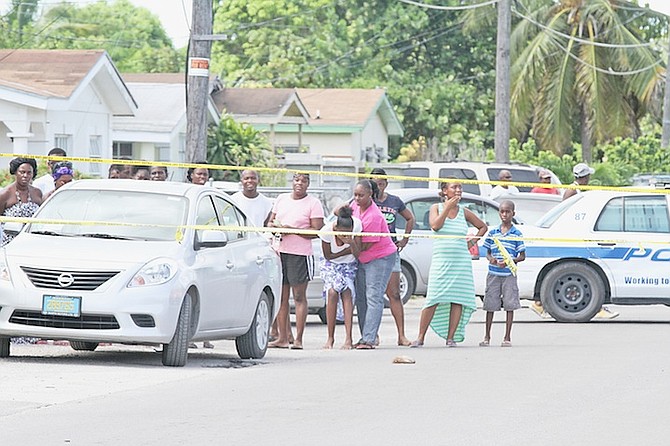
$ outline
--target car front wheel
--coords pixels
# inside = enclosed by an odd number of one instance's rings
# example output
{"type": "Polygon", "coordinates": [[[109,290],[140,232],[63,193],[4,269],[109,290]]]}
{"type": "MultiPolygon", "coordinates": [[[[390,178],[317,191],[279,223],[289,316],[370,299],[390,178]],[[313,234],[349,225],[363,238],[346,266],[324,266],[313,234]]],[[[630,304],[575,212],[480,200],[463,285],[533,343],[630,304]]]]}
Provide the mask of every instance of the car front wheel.
{"type": "Polygon", "coordinates": [[[183,300],[178,318],[177,325],[172,340],[167,344],[163,344],[162,355],[162,362],[164,366],[180,367],[184,366],[187,360],[189,339],[189,335],[192,307],[192,298],[190,294],[186,294],[183,300]]]}
{"type": "Polygon", "coordinates": [[[554,266],[547,274],[542,281],[540,292],[541,300],[546,311],[559,322],[586,322],[591,320],[601,308],[605,299],[605,284],[602,278],[595,269],[580,262],[565,262],[554,266]]]}
{"type": "Polygon", "coordinates": [[[267,350],[271,318],[270,300],[266,294],[262,293],[259,300],[252,324],[247,332],[243,335],[236,338],[236,348],[239,356],[243,359],[258,359],[263,358],[267,350]]]}

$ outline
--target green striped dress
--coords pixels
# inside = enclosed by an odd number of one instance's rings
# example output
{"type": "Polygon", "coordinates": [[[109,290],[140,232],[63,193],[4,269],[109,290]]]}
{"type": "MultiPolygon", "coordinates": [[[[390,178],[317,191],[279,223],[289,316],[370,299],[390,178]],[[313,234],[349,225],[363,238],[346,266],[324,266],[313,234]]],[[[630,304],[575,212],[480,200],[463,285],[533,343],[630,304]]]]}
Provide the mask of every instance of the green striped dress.
{"type": "MultiPolygon", "coordinates": [[[[437,238],[433,244],[433,253],[429,275],[429,280],[426,299],[424,308],[438,305],[430,326],[442,338],[447,338],[451,303],[462,304],[463,310],[453,341],[460,342],[464,340],[465,327],[476,308],[475,294],[471,255],[468,250],[466,241],[467,227],[463,208],[459,206],[457,216],[453,219],[446,218],[444,224],[436,233],[441,235],[460,236],[462,238],[437,238]]],[[[440,203],[438,207],[438,212],[442,212],[444,204],[440,203]]]]}

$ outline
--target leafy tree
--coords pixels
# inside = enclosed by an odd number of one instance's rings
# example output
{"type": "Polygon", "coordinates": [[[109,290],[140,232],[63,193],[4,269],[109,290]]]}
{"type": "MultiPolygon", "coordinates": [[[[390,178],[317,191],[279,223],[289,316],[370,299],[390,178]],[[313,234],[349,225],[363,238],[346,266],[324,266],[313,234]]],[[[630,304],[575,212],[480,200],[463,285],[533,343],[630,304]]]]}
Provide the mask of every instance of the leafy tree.
{"type": "Polygon", "coordinates": [[[37,25],[45,30],[33,36],[33,41],[30,47],[53,49],[94,49],[103,48],[108,52],[120,71],[125,72],[175,72],[181,69],[181,60],[157,17],[145,8],[133,6],[129,0],[117,0],[110,3],[102,1],[79,7],[75,4],[63,2],[48,9],[37,25]]]}
{"type": "MultiPolygon", "coordinates": [[[[224,115],[217,126],[210,126],[208,134],[208,161],[213,164],[236,166],[272,167],[277,165],[272,149],[266,136],[248,124],[236,122],[230,115],[224,115]]],[[[230,171],[215,170],[212,176],[219,180],[234,181],[239,181],[240,170],[230,171]]],[[[281,175],[263,173],[263,184],[268,185],[281,184],[281,175]]]]}
{"type": "Polygon", "coordinates": [[[512,136],[524,140],[531,131],[541,148],[561,153],[569,149],[573,140],[580,139],[585,161],[591,161],[591,144],[609,141],[616,137],[636,136],[638,132],[638,120],[653,101],[662,77],[659,56],[645,46],[642,37],[659,33],[650,28],[651,18],[629,8],[619,8],[619,1],[611,0],[574,1],[526,0],[517,3],[524,17],[515,27],[512,34],[512,80],[511,105],[512,136]]]}
{"type": "Polygon", "coordinates": [[[425,156],[434,159],[460,156],[462,148],[483,147],[492,140],[495,29],[480,29],[477,34],[464,36],[462,32],[462,17],[456,12],[431,10],[403,4],[394,0],[342,0],[338,2],[327,0],[231,0],[219,4],[215,13],[214,31],[229,36],[225,42],[213,46],[213,68],[221,72],[221,77],[231,85],[259,85],[280,87],[385,88],[406,129],[405,141],[411,141],[424,136],[429,148],[425,156]]]}

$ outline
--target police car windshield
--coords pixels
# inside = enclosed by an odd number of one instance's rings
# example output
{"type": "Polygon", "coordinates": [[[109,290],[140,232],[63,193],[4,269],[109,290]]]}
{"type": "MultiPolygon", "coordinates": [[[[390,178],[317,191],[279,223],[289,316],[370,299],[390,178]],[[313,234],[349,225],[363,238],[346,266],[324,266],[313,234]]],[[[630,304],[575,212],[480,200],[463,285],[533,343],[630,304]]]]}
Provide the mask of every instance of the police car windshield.
{"type": "Polygon", "coordinates": [[[554,222],[569,208],[576,202],[582,198],[584,194],[577,194],[562,202],[550,210],[542,217],[536,222],[537,227],[547,228],[551,227],[554,222]]]}

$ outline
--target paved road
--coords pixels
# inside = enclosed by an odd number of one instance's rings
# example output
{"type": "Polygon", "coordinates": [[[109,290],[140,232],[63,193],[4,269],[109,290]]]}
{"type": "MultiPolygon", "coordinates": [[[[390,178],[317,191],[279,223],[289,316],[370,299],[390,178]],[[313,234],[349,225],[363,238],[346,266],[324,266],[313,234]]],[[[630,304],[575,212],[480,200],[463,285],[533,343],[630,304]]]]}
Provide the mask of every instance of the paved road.
{"type": "MultiPolygon", "coordinates": [[[[187,367],[174,369],[160,366],[160,355],[150,347],[108,346],[93,352],[75,352],[64,346],[14,346],[12,358],[0,360],[0,445],[190,445],[213,444],[242,445],[359,445],[413,445],[626,444],[665,445],[669,443],[670,359],[670,309],[663,307],[618,307],[620,319],[586,324],[563,324],[541,320],[526,308],[518,311],[511,350],[498,347],[504,326],[496,322],[492,347],[478,348],[484,329],[482,311],[477,312],[467,331],[466,343],[454,349],[445,349],[443,342],[432,333],[421,350],[394,347],[395,331],[390,314],[385,314],[381,333],[382,345],[374,351],[320,351],[326,329],[313,317],[309,323],[305,351],[271,350],[263,361],[236,361],[233,343],[220,341],[213,351],[197,350],[190,354],[187,367]],[[414,365],[391,364],[396,355],[409,355],[417,361],[414,365]]],[[[408,333],[416,333],[421,300],[407,304],[408,333]]]]}

